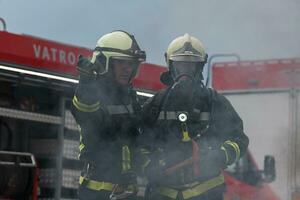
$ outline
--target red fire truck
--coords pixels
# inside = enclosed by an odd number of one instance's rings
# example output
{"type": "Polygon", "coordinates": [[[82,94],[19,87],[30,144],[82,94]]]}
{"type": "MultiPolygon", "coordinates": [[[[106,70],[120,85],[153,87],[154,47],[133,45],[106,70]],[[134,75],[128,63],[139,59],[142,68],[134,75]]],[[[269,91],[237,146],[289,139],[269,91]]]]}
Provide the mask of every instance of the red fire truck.
{"type": "MultiPolygon", "coordinates": [[[[0,30],[0,151],[0,198],[13,199],[23,195],[23,199],[76,199],[81,163],[77,158],[79,141],[79,135],[77,126],[70,112],[71,99],[78,80],[75,66],[77,62],[78,55],[90,56],[92,50],[21,34],[15,34],[0,30]],[[21,178],[16,177],[17,170],[23,171],[17,175],[21,178]]],[[[267,183],[274,179],[274,166],[270,157],[266,157],[264,170],[259,170],[253,156],[249,153],[238,162],[231,166],[224,172],[228,186],[225,199],[229,200],[246,200],[255,199],[274,200],[278,199],[267,183]]],[[[146,63],[142,65],[139,74],[133,84],[142,100],[164,87],[159,80],[159,74],[167,69],[165,67],[146,63]]],[[[227,69],[218,67],[213,71],[215,75],[213,81],[217,88],[225,91],[229,88],[221,88],[223,79],[218,76],[220,69],[227,69]]],[[[251,137],[251,131],[246,132],[251,137]]]]}

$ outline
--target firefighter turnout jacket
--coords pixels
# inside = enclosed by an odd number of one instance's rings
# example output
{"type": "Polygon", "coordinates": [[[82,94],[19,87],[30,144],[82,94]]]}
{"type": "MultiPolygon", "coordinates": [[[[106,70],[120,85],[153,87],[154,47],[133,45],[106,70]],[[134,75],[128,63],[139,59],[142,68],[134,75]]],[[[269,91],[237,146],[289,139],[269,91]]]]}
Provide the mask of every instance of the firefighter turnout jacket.
{"type": "Polygon", "coordinates": [[[80,184],[84,184],[89,189],[97,191],[113,191],[117,183],[120,187],[121,184],[129,181],[122,175],[133,171],[134,166],[133,164],[135,140],[139,133],[138,127],[139,123],[140,108],[137,99],[136,93],[130,88],[126,87],[122,87],[116,84],[109,84],[103,77],[95,80],[81,80],[74,95],[72,105],[72,112],[80,128],[80,160],[85,162],[85,168],[80,179],[80,184]]]}
{"type": "Polygon", "coordinates": [[[178,87],[170,87],[161,91],[146,102],[143,106],[142,112],[144,125],[143,141],[145,141],[141,150],[144,160],[143,170],[150,182],[149,186],[153,188],[147,190],[172,199],[178,199],[180,195],[182,199],[191,199],[189,198],[200,196],[217,187],[223,188],[224,184],[224,178],[221,172],[226,167],[239,159],[246,151],[248,144],[248,138],[243,131],[243,122],[230,103],[225,97],[214,90],[207,88],[198,83],[195,90],[178,84],[178,87]]]}

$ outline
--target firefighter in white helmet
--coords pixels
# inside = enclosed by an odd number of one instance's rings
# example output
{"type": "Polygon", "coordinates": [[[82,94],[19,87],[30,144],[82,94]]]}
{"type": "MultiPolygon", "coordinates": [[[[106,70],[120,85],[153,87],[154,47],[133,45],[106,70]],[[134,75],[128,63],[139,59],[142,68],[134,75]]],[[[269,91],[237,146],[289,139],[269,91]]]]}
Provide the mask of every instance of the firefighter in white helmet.
{"type": "Polygon", "coordinates": [[[124,31],[114,31],[101,37],[98,41],[91,60],[80,56],[77,68],[80,75],[79,84],[75,92],[72,103],[72,112],[80,128],[81,137],[80,142],[80,160],[84,162],[84,168],[80,177],[79,199],[117,199],[119,194],[124,199],[135,199],[137,191],[134,161],[135,155],[135,151],[133,147],[135,144],[135,140],[139,133],[140,106],[137,100],[136,92],[132,88],[131,83],[138,70],[140,63],[144,61],[146,57],[145,52],[141,50],[134,37],[134,36],[124,31]]]}
{"type": "Polygon", "coordinates": [[[141,151],[144,155],[144,171],[149,181],[146,192],[146,198],[152,200],[165,200],[169,199],[180,200],[222,200],[224,189],[224,178],[222,174],[222,170],[239,159],[245,152],[248,145],[248,137],[244,134],[242,121],[228,100],[222,95],[211,89],[204,86],[202,82],[203,78],[202,74],[203,68],[207,60],[207,55],[202,44],[198,39],[186,34],[172,41],[169,46],[165,55],[167,64],[169,70],[161,75],[161,81],[169,87],[159,92],[145,103],[142,112],[144,124],[144,133],[141,141],[145,141],[143,145],[144,147],[141,151]]]}

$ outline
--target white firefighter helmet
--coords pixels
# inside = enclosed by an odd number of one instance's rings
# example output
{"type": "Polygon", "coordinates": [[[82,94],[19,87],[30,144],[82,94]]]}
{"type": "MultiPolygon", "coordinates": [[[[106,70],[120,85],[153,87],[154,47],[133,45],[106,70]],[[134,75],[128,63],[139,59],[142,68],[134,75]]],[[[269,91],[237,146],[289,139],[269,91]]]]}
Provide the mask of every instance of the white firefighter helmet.
{"type": "Polygon", "coordinates": [[[98,39],[91,61],[92,63],[97,64],[97,62],[101,62],[102,66],[102,70],[100,67],[99,75],[108,72],[111,60],[113,59],[126,60],[132,60],[137,62],[138,64],[146,60],[146,56],[145,51],[142,51],[136,41],[133,35],[121,30],[117,30],[110,33],[106,34],[98,39]]]}
{"type": "Polygon", "coordinates": [[[173,79],[183,74],[188,73],[185,75],[191,75],[194,77],[198,77],[203,80],[202,73],[203,67],[207,60],[207,55],[202,42],[198,39],[186,33],[182,36],[175,38],[169,45],[166,53],[165,54],[165,58],[173,79]],[[193,68],[190,66],[194,66],[194,70],[190,70],[193,68]]]}

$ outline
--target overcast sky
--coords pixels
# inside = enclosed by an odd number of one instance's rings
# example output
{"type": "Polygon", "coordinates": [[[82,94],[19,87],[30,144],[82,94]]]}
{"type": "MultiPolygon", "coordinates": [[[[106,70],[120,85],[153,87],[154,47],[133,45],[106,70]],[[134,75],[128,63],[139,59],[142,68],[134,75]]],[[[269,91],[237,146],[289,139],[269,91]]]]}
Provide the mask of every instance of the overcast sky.
{"type": "Polygon", "coordinates": [[[147,61],[151,63],[164,64],[163,55],[168,45],[174,38],[187,32],[199,38],[204,44],[209,55],[217,53],[238,53],[243,60],[300,57],[300,0],[229,0],[225,1],[217,0],[112,0],[106,1],[94,0],[5,0],[0,0],[0,16],[6,20],[8,32],[23,33],[90,48],[94,47],[99,36],[116,29],[122,29],[134,34],[141,46],[147,53],[147,61]]]}

